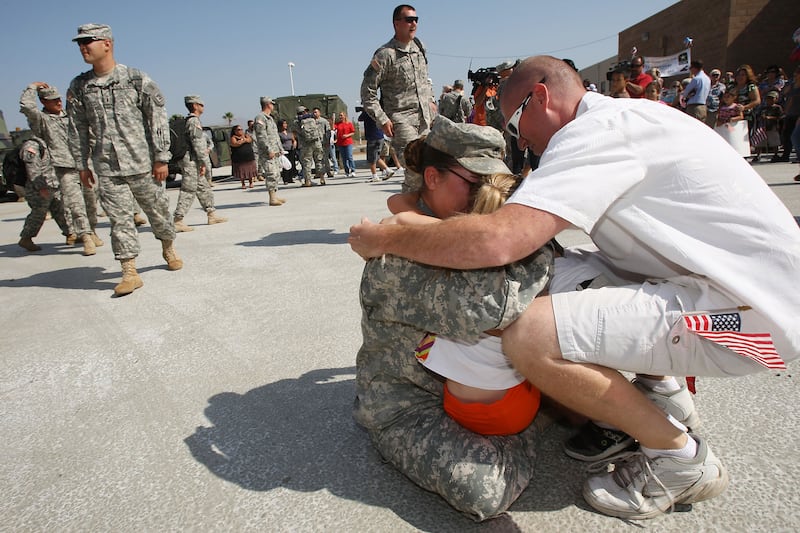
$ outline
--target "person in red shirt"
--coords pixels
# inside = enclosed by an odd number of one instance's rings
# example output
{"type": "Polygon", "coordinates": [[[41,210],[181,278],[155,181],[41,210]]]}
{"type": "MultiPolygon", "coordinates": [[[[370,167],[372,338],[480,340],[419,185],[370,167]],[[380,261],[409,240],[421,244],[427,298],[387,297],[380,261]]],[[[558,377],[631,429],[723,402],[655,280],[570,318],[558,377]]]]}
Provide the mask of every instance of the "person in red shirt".
{"type": "Polygon", "coordinates": [[[645,88],[653,81],[653,77],[644,72],[644,60],[642,56],[634,56],[631,61],[629,79],[626,85],[626,89],[631,98],[644,98],[645,88]]]}
{"type": "Polygon", "coordinates": [[[345,112],[339,112],[338,119],[335,125],[336,135],[336,145],[341,157],[345,172],[346,177],[355,177],[355,166],[353,156],[353,138],[355,131],[353,123],[349,121],[345,112]]]}

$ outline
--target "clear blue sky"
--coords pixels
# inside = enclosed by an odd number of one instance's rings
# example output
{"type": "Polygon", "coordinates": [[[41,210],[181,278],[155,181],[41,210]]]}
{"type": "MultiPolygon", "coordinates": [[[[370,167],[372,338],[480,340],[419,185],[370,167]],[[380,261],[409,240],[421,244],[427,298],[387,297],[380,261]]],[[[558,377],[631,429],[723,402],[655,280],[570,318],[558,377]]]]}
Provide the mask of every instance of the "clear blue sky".
{"type": "MultiPolygon", "coordinates": [[[[107,23],[113,28],[116,61],[144,70],[157,82],[166,96],[168,114],[184,113],[183,95],[199,93],[206,103],[205,125],[225,124],[222,115],[229,110],[240,124],[257,114],[259,95],[282,96],[291,95],[288,63],[292,61],[295,94],[321,93],[338,94],[348,105],[352,116],[358,103],[361,77],[375,49],[392,37],[391,14],[396,2],[352,0],[329,1],[307,0],[277,2],[266,0],[138,0],[130,3],[117,0],[44,0],[36,2],[2,1],[0,106],[10,129],[27,127],[18,105],[19,96],[28,83],[41,80],[55,85],[64,93],[72,77],[88,69],[72,40],[78,25],[89,22],[107,23]]],[[[420,18],[418,34],[428,49],[429,69],[437,96],[442,86],[458,78],[466,80],[467,70],[496,65],[500,61],[544,53],[572,59],[580,69],[617,54],[617,33],[673,4],[675,0],[630,0],[553,2],[516,0],[455,2],[426,0],[412,2],[420,18]]]]}

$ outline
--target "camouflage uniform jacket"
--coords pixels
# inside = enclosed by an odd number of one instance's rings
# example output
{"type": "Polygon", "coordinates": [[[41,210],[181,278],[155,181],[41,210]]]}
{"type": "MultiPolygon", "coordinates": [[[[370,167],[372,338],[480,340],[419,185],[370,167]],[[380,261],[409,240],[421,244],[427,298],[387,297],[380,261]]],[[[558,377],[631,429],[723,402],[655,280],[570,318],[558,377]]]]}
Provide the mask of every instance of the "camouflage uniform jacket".
{"type": "Polygon", "coordinates": [[[68,115],[63,111],[58,114],[47,113],[39,109],[37,104],[38,98],[36,85],[29,85],[20,97],[20,112],[25,115],[34,135],[44,140],[48,147],[53,166],[65,168],[75,168],[75,161],[69,149],[68,142],[68,115]]]}
{"type": "Polygon", "coordinates": [[[275,122],[271,115],[261,112],[254,119],[255,140],[259,157],[269,159],[269,152],[273,153],[273,157],[279,157],[282,152],[282,148],[279,136],[275,122]]]}
{"type": "Polygon", "coordinates": [[[459,92],[453,91],[452,92],[444,94],[440,100],[439,107],[439,113],[454,122],[465,123],[472,110],[472,104],[470,103],[469,96],[459,92]]]}
{"type": "Polygon", "coordinates": [[[324,117],[320,117],[316,119],[320,134],[320,141],[325,148],[330,147],[331,143],[331,134],[332,130],[330,124],[324,117]]]}
{"type": "Polygon", "coordinates": [[[508,266],[482,270],[460,271],[430,267],[390,255],[367,262],[363,273],[360,292],[363,343],[357,355],[355,420],[367,429],[374,444],[383,457],[418,485],[443,497],[453,507],[475,519],[482,520],[502,513],[515,501],[528,484],[533,474],[537,443],[547,416],[540,414],[529,428],[517,435],[487,437],[470,432],[447,415],[442,406],[442,383],[415,361],[413,351],[427,330],[463,340],[476,340],[480,331],[506,327],[521,315],[533,298],[547,286],[552,266],[552,252],[546,247],[526,259],[508,266]]]}
{"type": "Polygon", "coordinates": [[[433,100],[433,89],[429,80],[427,60],[421,42],[416,38],[406,46],[394,38],[375,52],[371,61],[364,73],[360,94],[364,109],[375,121],[381,127],[390,120],[402,123],[404,115],[420,113],[426,124],[431,124],[431,104],[433,100]],[[377,96],[380,88],[380,97],[377,96]]]}
{"type": "Polygon", "coordinates": [[[56,192],[59,188],[59,181],[56,175],[52,161],[50,152],[46,143],[43,139],[35,136],[23,142],[20,148],[20,157],[25,167],[28,178],[26,185],[26,192],[37,191],[47,188],[56,192]]]}
{"type": "Polygon", "coordinates": [[[299,148],[311,146],[317,141],[321,142],[322,137],[318,134],[316,140],[313,142],[307,139],[303,127],[305,123],[307,131],[308,129],[308,124],[313,123],[319,133],[319,126],[311,113],[305,113],[296,117],[292,124],[292,131],[297,139],[299,144],[299,148]]]}
{"type": "Polygon", "coordinates": [[[185,127],[187,144],[188,148],[184,157],[184,163],[190,162],[196,162],[198,171],[201,167],[205,167],[207,177],[213,168],[211,163],[208,148],[208,140],[203,130],[202,124],[199,117],[193,114],[189,114],[186,120],[185,127]]]}
{"type": "Polygon", "coordinates": [[[72,80],[67,94],[69,123],[69,146],[79,170],[88,169],[88,159],[91,152],[94,170],[99,176],[126,176],[151,173],[154,161],[168,163],[171,157],[169,130],[164,97],[155,82],[142,72],[118,63],[107,77],[97,78],[91,70],[83,73],[72,80]]]}

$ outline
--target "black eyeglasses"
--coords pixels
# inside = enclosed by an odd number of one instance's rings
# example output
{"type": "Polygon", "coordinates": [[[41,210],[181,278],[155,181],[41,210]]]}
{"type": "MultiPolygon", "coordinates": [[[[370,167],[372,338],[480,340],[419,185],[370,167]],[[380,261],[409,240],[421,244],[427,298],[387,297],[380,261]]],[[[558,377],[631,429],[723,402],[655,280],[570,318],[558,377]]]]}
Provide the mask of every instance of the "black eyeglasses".
{"type": "Polygon", "coordinates": [[[399,21],[402,20],[406,22],[407,23],[414,23],[418,22],[419,18],[418,16],[407,16],[405,17],[401,17],[395,20],[399,21]]]}
{"type": "Polygon", "coordinates": [[[474,181],[468,178],[451,168],[448,167],[443,170],[450,172],[463,180],[468,183],[471,187],[478,186],[480,179],[479,177],[474,177],[474,181]]]}
{"type": "Polygon", "coordinates": [[[87,45],[95,41],[106,40],[101,38],[95,37],[88,37],[84,38],[76,39],[75,41],[79,46],[82,45],[87,45]]]}

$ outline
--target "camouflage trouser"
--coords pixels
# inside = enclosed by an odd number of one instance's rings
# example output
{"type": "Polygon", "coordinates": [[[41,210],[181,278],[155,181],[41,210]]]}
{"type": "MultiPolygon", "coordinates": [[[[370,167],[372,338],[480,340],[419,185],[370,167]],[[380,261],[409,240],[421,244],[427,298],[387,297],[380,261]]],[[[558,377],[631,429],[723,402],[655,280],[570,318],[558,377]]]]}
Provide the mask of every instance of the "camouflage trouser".
{"type": "Polygon", "coordinates": [[[56,167],[55,171],[60,183],[60,187],[65,214],[70,233],[75,234],[80,238],[84,235],[93,232],[88,218],[80,179],[78,171],[73,168],[56,167]]]}
{"type": "Polygon", "coordinates": [[[318,142],[311,144],[304,144],[301,149],[301,162],[304,178],[309,181],[313,175],[318,178],[323,176],[325,169],[325,165],[323,160],[326,156],[323,152],[322,144],[318,142]]]}
{"type": "Polygon", "coordinates": [[[188,162],[183,162],[181,166],[182,173],[181,186],[174,215],[175,220],[183,219],[194,201],[196,196],[202,208],[208,213],[215,211],[213,192],[212,188],[206,176],[199,177],[198,166],[193,160],[188,162]]]}
{"type": "Polygon", "coordinates": [[[97,202],[97,196],[94,187],[87,187],[81,183],[82,193],[87,216],[91,230],[94,231],[97,226],[98,217],[97,202]]]}
{"type": "Polygon", "coordinates": [[[279,156],[269,159],[268,154],[259,154],[258,161],[258,172],[264,179],[267,190],[272,192],[277,191],[281,168],[279,156]]]}
{"type": "Polygon", "coordinates": [[[552,253],[546,248],[518,263],[501,268],[460,272],[430,267],[391,256],[369,261],[365,267],[361,285],[362,323],[363,344],[357,355],[356,397],[354,411],[355,420],[367,429],[374,444],[383,457],[422,488],[437,493],[455,508],[475,519],[482,520],[504,512],[527,486],[533,474],[537,444],[542,432],[542,416],[518,435],[487,437],[470,432],[447,415],[442,406],[442,383],[415,361],[413,351],[427,330],[449,337],[475,341],[480,331],[506,327],[521,314],[533,298],[546,286],[551,271],[552,253]]]}
{"type": "Polygon", "coordinates": [[[25,188],[25,198],[31,210],[25,220],[20,237],[25,238],[32,238],[37,236],[44,222],[49,211],[61,230],[63,235],[67,236],[70,232],[67,222],[65,218],[63,205],[59,189],[48,188],[48,195],[46,198],[41,195],[39,190],[35,189],[29,181],[25,188]]]}
{"type": "Polygon", "coordinates": [[[169,200],[163,184],[155,180],[150,173],[139,175],[115,177],[98,176],[100,202],[108,217],[111,224],[111,243],[116,260],[123,260],[137,257],[140,251],[137,231],[133,218],[138,205],[148,217],[154,236],[160,240],[171,241],[175,239],[175,232],[172,218],[169,213],[169,200]]]}
{"type": "MultiPolygon", "coordinates": [[[[395,151],[401,164],[405,167],[404,151],[406,146],[412,141],[429,132],[430,125],[423,120],[420,113],[405,113],[401,114],[394,114],[392,117],[394,135],[391,140],[392,147],[395,151]]],[[[402,188],[402,192],[417,191],[421,188],[422,184],[421,178],[415,174],[411,176],[406,175],[402,188]]]]}

